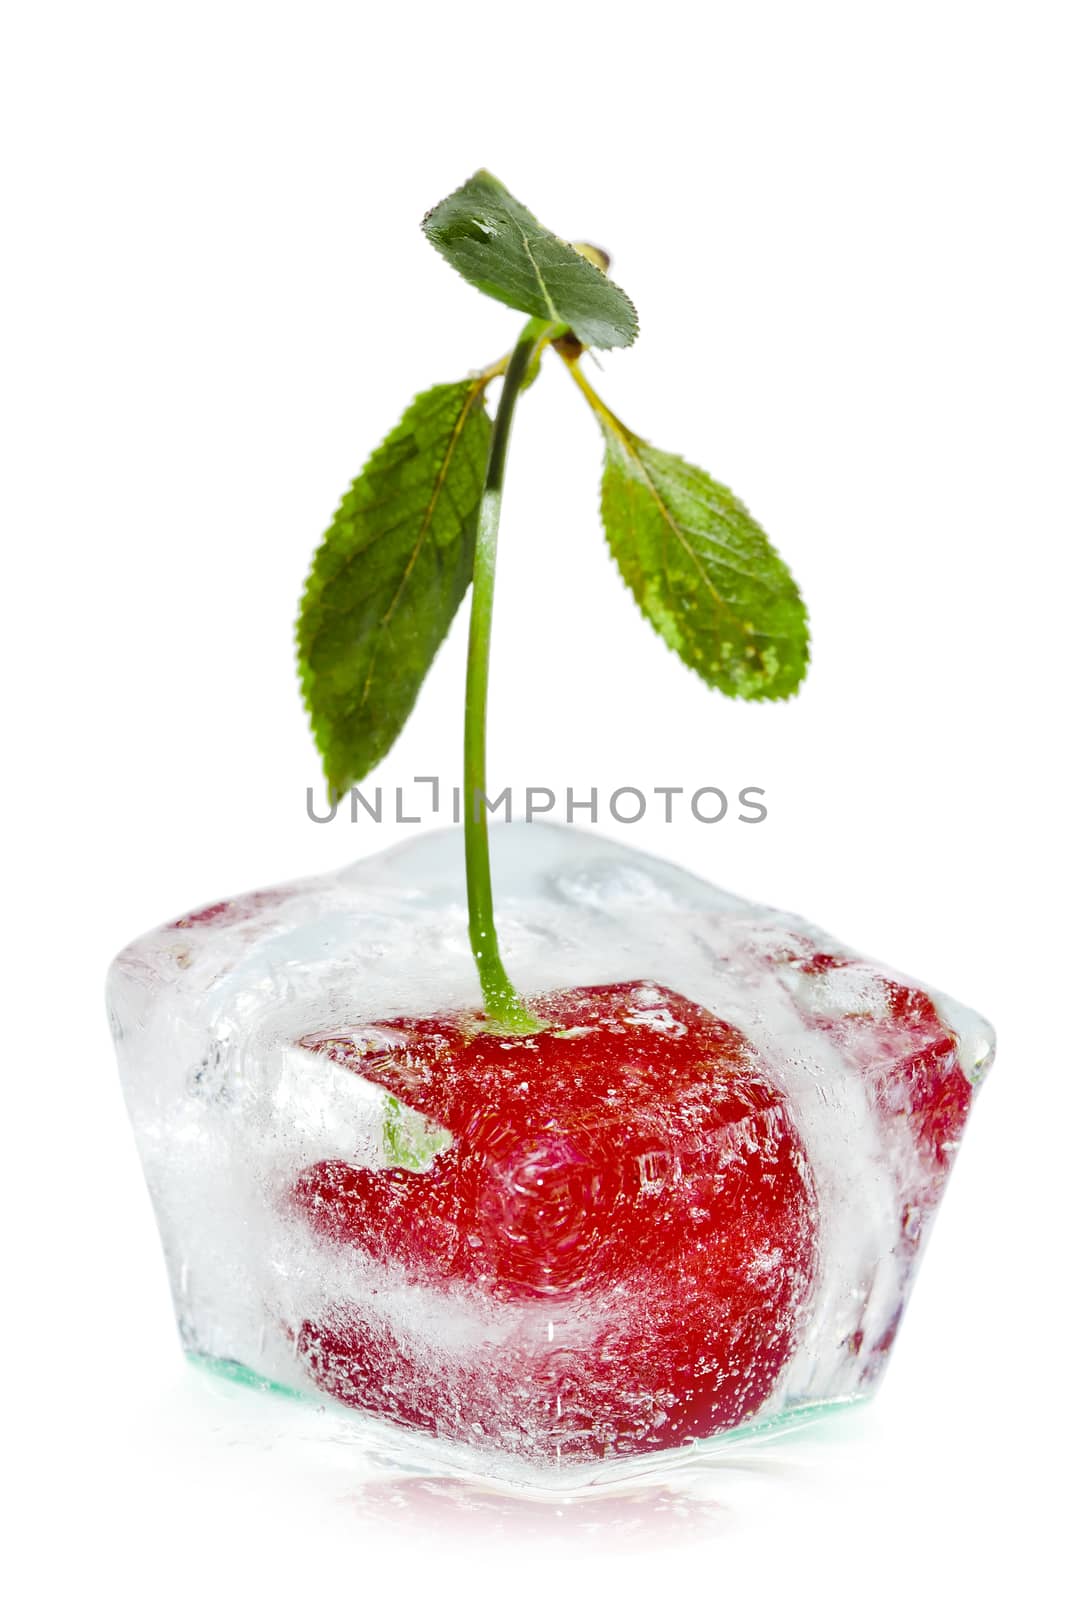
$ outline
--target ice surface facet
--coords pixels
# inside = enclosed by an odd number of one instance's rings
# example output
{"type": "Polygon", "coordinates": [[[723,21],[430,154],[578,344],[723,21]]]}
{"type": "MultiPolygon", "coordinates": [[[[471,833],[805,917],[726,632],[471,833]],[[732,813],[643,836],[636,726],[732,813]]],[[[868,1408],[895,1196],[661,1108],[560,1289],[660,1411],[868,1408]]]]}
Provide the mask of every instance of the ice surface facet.
{"type": "Polygon", "coordinates": [[[499,932],[511,975],[547,1025],[539,1034],[507,1039],[483,1028],[467,934],[461,833],[432,833],[337,874],[209,906],[135,942],[116,959],[108,986],[123,1083],[162,1235],[182,1339],[191,1355],[449,1443],[508,1473],[607,1462],[704,1441],[747,1425],[782,1425],[813,1407],[868,1395],[882,1372],[993,1036],[975,1014],[857,955],[796,917],[738,900],[667,864],[579,830],[516,823],[492,831],[499,932]]]}

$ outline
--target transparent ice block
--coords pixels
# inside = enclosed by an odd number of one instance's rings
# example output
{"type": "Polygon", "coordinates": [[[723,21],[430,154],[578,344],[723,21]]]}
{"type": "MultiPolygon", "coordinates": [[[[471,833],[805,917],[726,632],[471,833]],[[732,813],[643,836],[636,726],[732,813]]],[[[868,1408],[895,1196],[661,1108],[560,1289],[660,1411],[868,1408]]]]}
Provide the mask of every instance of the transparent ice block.
{"type": "Polygon", "coordinates": [[[429,834],[337,873],[205,907],[132,943],[112,965],[109,998],[122,1080],[167,1259],[181,1339],[189,1355],[233,1376],[349,1408],[373,1437],[419,1442],[512,1480],[555,1474],[572,1483],[609,1465],[647,1464],[647,1453],[703,1450],[873,1393],[890,1349],[994,1036],[975,1013],[854,953],[801,919],[732,897],[677,868],[587,832],[517,823],[491,832],[498,924],[509,972],[546,1021],[543,1034],[507,1041],[479,1026],[479,992],[467,941],[462,838],[458,830],[429,834]]]}

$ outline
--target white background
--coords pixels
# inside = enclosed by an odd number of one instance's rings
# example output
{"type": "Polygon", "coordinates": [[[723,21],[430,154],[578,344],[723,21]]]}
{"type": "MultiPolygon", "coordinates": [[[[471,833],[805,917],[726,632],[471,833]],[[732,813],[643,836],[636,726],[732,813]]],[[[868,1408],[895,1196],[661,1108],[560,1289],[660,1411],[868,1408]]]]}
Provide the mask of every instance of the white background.
{"type": "MultiPolygon", "coordinates": [[[[1058,1515],[1061,1119],[1058,710],[1061,605],[1060,9],[1051,4],[710,4],[379,7],[249,4],[16,4],[4,39],[5,510],[6,986],[4,1428],[23,1503],[0,1562],[23,1568],[14,1592],[266,1596],[510,1591],[857,1595],[1042,1588],[1058,1515]],[[596,520],[597,429],[561,370],[547,370],[519,415],[504,515],[492,692],[491,773],[496,783],[762,785],[771,811],[765,824],[611,829],[744,893],[791,907],[985,1010],[1000,1029],[1000,1061],[979,1102],[887,1382],[869,1414],[703,1473],[691,1501],[644,1497],[591,1511],[393,1498],[324,1445],[273,1436],[253,1404],[198,1387],[179,1358],[155,1233],[118,1090],[101,999],[106,961],[128,938],[200,901],[342,863],[391,841],[398,830],[311,825],[303,801],[318,772],[291,670],[291,624],[309,557],[342,489],[415,390],[496,357],[516,333],[517,316],[476,296],[434,256],[417,229],[423,210],[484,163],[560,233],[605,243],[642,316],[638,347],[604,359],[599,387],[631,427],[703,464],[744,496],[798,573],[812,613],[815,662],[799,700],[770,708],[711,698],[643,625],[606,558],[596,520]]],[[[381,781],[459,772],[462,626],[456,628],[381,781]]]]}

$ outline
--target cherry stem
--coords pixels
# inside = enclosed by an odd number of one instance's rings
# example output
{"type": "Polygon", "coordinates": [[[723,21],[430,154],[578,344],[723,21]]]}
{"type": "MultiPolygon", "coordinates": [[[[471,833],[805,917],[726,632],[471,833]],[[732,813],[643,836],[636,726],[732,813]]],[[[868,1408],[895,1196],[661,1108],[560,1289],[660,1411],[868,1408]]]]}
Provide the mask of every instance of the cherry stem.
{"type": "Polygon", "coordinates": [[[480,980],[486,1015],[504,1032],[524,1035],[539,1029],[542,1023],[527,1009],[504,968],[495,928],[487,819],[486,736],[488,673],[498,533],[508,445],[516,402],[534,354],[549,325],[534,318],[524,328],[507,363],[502,390],[494,420],[475,545],[467,661],[464,745],[464,815],[466,875],[470,941],[480,980]]]}

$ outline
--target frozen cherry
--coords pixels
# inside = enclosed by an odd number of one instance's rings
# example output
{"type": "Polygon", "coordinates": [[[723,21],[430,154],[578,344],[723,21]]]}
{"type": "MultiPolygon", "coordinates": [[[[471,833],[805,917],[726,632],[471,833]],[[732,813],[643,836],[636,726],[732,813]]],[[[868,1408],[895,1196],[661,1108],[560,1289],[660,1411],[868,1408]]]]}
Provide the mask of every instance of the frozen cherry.
{"type": "Polygon", "coordinates": [[[551,1458],[628,1454],[707,1435],[742,1422],[764,1402],[792,1349],[815,1267],[816,1205],[804,1149],[784,1101],[739,1030],[674,992],[646,981],[558,992],[533,1002],[546,1029],[524,1037],[501,1037],[472,1014],[396,1019],[351,1032],[303,1039],[302,1045],[360,1073],[452,1136],[422,1171],[323,1162],[300,1173],[291,1198],[318,1237],[394,1273],[421,1296],[421,1315],[412,1314],[407,1292],[392,1306],[387,1288],[337,1301],[293,1331],[297,1349],[317,1385],[349,1404],[454,1439],[489,1443],[551,1458]]]}

